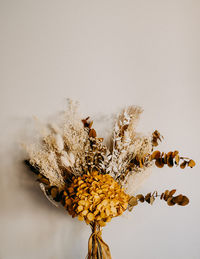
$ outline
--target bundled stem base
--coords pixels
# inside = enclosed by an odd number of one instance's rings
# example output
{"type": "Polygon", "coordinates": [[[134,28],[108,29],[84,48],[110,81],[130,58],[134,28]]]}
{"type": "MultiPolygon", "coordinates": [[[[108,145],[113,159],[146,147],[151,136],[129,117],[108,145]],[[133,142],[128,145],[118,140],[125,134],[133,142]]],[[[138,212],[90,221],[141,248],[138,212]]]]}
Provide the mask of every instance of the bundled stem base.
{"type": "Polygon", "coordinates": [[[109,247],[102,239],[101,235],[102,235],[100,227],[95,221],[91,226],[92,230],[92,234],[90,236],[88,243],[88,252],[87,259],[111,259],[111,255],[109,247]]]}

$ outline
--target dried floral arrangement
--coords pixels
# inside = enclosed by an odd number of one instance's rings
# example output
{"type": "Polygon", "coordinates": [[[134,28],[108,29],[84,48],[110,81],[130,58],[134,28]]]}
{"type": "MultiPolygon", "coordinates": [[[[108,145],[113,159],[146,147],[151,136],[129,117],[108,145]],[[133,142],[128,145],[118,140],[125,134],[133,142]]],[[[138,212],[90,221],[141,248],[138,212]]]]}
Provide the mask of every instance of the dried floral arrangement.
{"type": "Polygon", "coordinates": [[[130,106],[124,109],[116,118],[112,136],[110,139],[110,145],[105,144],[103,138],[97,137],[96,131],[92,126],[93,122],[89,120],[89,117],[82,119],[78,113],[77,104],[69,100],[68,108],[64,116],[63,122],[58,125],[49,125],[42,134],[40,143],[25,146],[29,156],[25,162],[29,167],[37,176],[37,180],[48,199],[62,205],[72,217],[78,217],[79,220],[84,221],[91,226],[92,232],[88,242],[88,259],[103,259],[111,258],[109,247],[102,239],[101,232],[101,228],[114,217],[120,216],[126,210],[131,211],[140,202],[146,202],[152,205],[157,196],[171,206],[177,205],[184,206],[189,203],[189,199],[185,196],[181,194],[175,195],[176,190],[166,190],[160,194],[155,191],[146,195],[140,194],[136,194],[136,190],[140,182],[145,178],[148,173],[148,169],[155,165],[162,169],[166,164],[168,167],[179,166],[182,170],[187,166],[191,168],[195,166],[195,162],[191,159],[179,155],[177,150],[166,153],[154,150],[163,137],[156,129],[150,136],[146,136],[136,131],[136,126],[143,109],[137,106],[130,106]]]}

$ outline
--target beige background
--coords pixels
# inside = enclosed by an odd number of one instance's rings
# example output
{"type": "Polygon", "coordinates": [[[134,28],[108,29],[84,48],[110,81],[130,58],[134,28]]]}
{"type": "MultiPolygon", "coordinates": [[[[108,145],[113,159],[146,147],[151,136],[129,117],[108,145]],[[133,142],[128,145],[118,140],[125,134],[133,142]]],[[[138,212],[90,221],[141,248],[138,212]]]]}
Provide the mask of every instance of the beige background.
{"type": "MultiPolygon", "coordinates": [[[[199,137],[200,127],[199,116],[200,106],[199,102],[200,62],[200,36],[199,32],[200,22],[200,1],[186,0],[153,1],[119,0],[60,0],[56,1],[50,0],[0,0],[0,87],[1,91],[0,102],[1,125],[0,130],[0,202],[1,206],[0,221],[0,259],[77,259],[86,257],[87,243],[90,231],[89,227],[56,208],[46,200],[32,176],[22,163],[25,155],[18,145],[23,138],[33,138],[33,130],[32,116],[36,115],[43,120],[65,108],[66,98],[71,98],[80,101],[83,114],[92,114],[95,118],[102,115],[109,115],[127,104],[139,104],[145,109],[139,128],[147,133],[157,129],[166,137],[159,149],[166,151],[177,149],[183,154],[199,161],[199,137]]],[[[155,190],[161,191],[170,188],[177,188],[178,192],[186,194],[191,201],[188,207],[168,207],[158,200],[153,207],[146,205],[140,205],[130,214],[115,219],[103,230],[103,237],[110,246],[113,259],[169,259],[200,259],[200,228],[199,187],[200,177],[198,165],[193,169],[188,168],[184,172],[177,168],[154,169],[151,176],[139,191],[145,193],[155,190]]]]}

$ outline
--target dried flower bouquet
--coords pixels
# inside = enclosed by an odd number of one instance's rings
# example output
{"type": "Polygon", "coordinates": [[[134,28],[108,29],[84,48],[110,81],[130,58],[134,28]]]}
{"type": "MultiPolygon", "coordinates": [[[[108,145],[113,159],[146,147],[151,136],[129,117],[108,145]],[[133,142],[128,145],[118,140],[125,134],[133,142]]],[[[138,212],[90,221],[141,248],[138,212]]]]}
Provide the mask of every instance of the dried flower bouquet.
{"type": "Polygon", "coordinates": [[[167,190],[160,194],[156,191],[144,195],[135,193],[138,186],[148,173],[148,169],[155,165],[161,169],[165,165],[172,167],[175,165],[183,169],[187,166],[191,167],[195,167],[195,162],[191,159],[180,156],[178,151],[172,151],[165,153],[154,149],[163,138],[157,130],[149,136],[136,132],[136,126],[142,110],[139,106],[131,106],[123,110],[117,118],[114,127],[112,136],[110,140],[111,146],[106,146],[102,138],[97,137],[96,131],[92,127],[92,122],[89,118],[81,119],[77,109],[77,105],[70,101],[67,112],[66,110],[64,121],[59,126],[52,125],[47,128],[41,139],[40,143],[26,146],[29,156],[26,163],[36,175],[41,187],[45,194],[51,201],[59,203],[63,205],[72,217],[77,217],[91,226],[92,232],[88,244],[88,259],[103,259],[111,258],[109,247],[102,239],[101,234],[101,228],[114,217],[120,216],[123,212],[127,210],[131,211],[139,202],[153,204],[154,200],[158,196],[170,206],[177,205],[185,206],[189,203],[189,199],[185,196],[181,194],[175,196],[176,190],[167,190]]]}

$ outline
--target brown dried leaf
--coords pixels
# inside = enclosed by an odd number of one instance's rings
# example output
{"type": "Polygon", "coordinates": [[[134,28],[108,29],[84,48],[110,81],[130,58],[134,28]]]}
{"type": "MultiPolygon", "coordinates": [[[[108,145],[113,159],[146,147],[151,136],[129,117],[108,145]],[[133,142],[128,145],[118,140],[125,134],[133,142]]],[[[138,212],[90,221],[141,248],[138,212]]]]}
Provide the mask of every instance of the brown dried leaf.
{"type": "Polygon", "coordinates": [[[82,119],[82,124],[83,122],[84,127],[89,127],[89,122],[88,121],[89,117],[85,118],[87,119],[82,119]]]}
{"type": "Polygon", "coordinates": [[[181,194],[179,195],[174,197],[174,202],[178,204],[179,203],[182,201],[183,197],[183,195],[181,194]]]}
{"type": "Polygon", "coordinates": [[[144,202],[144,196],[141,194],[139,194],[136,196],[140,202],[144,202]]]}
{"type": "Polygon", "coordinates": [[[161,138],[163,138],[163,135],[162,137],[158,130],[156,130],[152,133],[153,139],[154,140],[155,140],[159,139],[161,142],[161,138]]]}
{"type": "Polygon", "coordinates": [[[183,169],[186,167],[187,162],[185,161],[184,161],[180,164],[180,168],[183,169]]]}
{"type": "Polygon", "coordinates": [[[161,158],[157,158],[159,159],[156,159],[155,165],[160,168],[161,168],[165,165],[164,164],[161,158]]]}
{"type": "Polygon", "coordinates": [[[38,173],[38,177],[37,181],[46,185],[49,185],[50,183],[49,179],[44,176],[45,175],[39,174],[38,173]]]}
{"type": "Polygon", "coordinates": [[[128,211],[131,212],[132,211],[134,206],[128,206],[128,211]]]}
{"type": "Polygon", "coordinates": [[[55,186],[54,186],[50,188],[50,193],[53,199],[55,199],[57,197],[58,193],[58,188],[55,186]]]}
{"type": "Polygon", "coordinates": [[[167,159],[167,164],[169,167],[173,167],[173,163],[174,165],[173,160],[172,156],[168,156],[167,159]]]}
{"type": "Polygon", "coordinates": [[[149,203],[150,203],[151,193],[148,193],[145,197],[145,201],[149,203]]]}
{"type": "Polygon", "coordinates": [[[143,164],[141,158],[139,161],[139,167],[142,168],[143,168],[143,164]]]}
{"type": "Polygon", "coordinates": [[[97,135],[95,130],[94,129],[90,129],[89,133],[89,137],[95,138],[97,135]]]}
{"type": "Polygon", "coordinates": [[[167,154],[165,152],[164,157],[164,163],[167,164],[167,154]]]}
{"type": "Polygon", "coordinates": [[[164,194],[164,197],[163,197],[166,202],[169,197],[169,192],[170,194],[169,190],[166,190],[164,194]]]}
{"type": "Polygon", "coordinates": [[[155,198],[156,197],[152,196],[150,198],[150,204],[152,205],[155,200],[155,198]]]}
{"type": "Polygon", "coordinates": [[[174,198],[173,197],[169,197],[167,200],[167,204],[170,206],[174,206],[176,204],[173,200],[174,198]]]}
{"type": "Polygon", "coordinates": [[[160,158],[161,152],[157,150],[158,151],[154,151],[151,156],[152,161],[154,159],[156,159],[160,158]]]}
{"type": "Polygon", "coordinates": [[[186,206],[189,202],[189,199],[185,196],[183,196],[181,202],[178,203],[178,205],[182,206],[186,206]]]}
{"type": "Polygon", "coordinates": [[[158,146],[158,144],[157,139],[153,138],[152,142],[152,146],[158,146]]]}
{"type": "Polygon", "coordinates": [[[164,193],[162,193],[160,197],[161,201],[164,197],[164,193]]]}
{"type": "Polygon", "coordinates": [[[137,198],[133,196],[129,199],[128,204],[131,206],[136,206],[138,203],[137,198]]]}
{"type": "Polygon", "coordinates": [[[176,165],[179,165],[180,158],[178,154],[175,156],[175,161],[176,165]]]}
{"type": "Polygon", "coordinates": [[[127,124],[123,126],[121,130],[121,133],[123,137],[125,131],[127,130],[129,125],[127,124]]]}
{"type": "Polygon", "coordinates": [[[176,191],[176,189],[174,189],[169,192],[169,196],[173,196],[176,191]]]}

